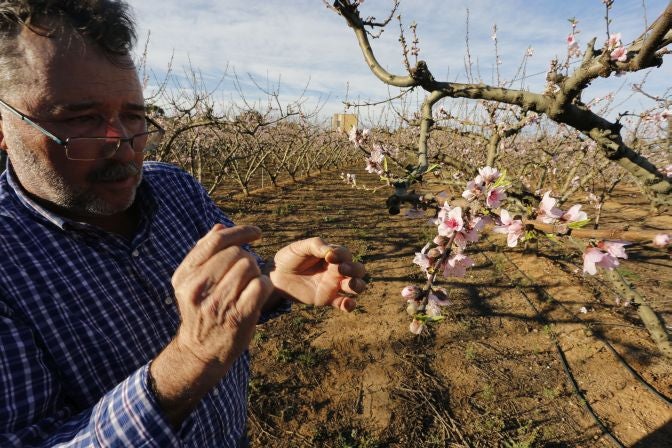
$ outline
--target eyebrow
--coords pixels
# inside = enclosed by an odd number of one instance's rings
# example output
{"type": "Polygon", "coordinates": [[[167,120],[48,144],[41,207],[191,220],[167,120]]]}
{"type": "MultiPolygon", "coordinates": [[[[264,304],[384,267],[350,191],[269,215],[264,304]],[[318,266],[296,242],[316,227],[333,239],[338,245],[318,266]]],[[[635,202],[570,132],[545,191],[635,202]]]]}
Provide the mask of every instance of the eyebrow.
{"type": "MultiPolygon", "coordinates": [[[[98,102],[89,101],[87,102],[64,104],[58,104],[54,105],[49,108],[49,113],[54,114],[62,112],[78,112],[90,109],[98,106],[102,103],[98,102]]],[[[144,112],[146,107],[144,104],[134,103],[124,103],[123,106],[124,109],[128,109],[140,112],[144,112]]]]}

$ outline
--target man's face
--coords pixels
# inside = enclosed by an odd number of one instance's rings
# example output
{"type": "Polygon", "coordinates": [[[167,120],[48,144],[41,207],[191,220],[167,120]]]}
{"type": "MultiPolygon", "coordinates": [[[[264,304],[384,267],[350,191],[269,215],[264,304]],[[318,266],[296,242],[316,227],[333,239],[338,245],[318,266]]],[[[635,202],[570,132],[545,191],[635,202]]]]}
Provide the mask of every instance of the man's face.
{"type": "MultiPolygon", "coordinates": [[[[24,29],[19,39],[27,66],[27,88],[11,93],[3,99],[64,141],[67,137],[128,137],[145,130],[142,90],[135,70],[126,67],[131,63],[130,58],[122,59],[124,66],[114,63],[93,46],[75,36],[44,38],[24,29]]],[[[112,158],[92,161],[71,160],[66,157],[65,148],[3,109],[0,130],[0,147],[8,152],[13,167],[21,184],[28,192],[47,203],[73,215],[84,217],[89,216],[112,215],[122,212],[132,205],[137,187],[141,179],[142,153],[133,151],[129,143],[123,143],[112,158]]]]}

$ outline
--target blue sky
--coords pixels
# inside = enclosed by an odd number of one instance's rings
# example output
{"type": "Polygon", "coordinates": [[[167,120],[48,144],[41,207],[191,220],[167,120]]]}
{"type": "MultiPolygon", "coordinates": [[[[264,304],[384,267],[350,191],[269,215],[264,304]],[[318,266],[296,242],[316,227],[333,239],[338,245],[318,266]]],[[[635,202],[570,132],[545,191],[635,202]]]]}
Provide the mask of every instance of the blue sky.
{"type": "MultiPolygon", "coordinates": [[[[217,0],[131,0],[139,28],[139,51],[151,30],[147,66],[160,79],[173,55],[174,74],[181,75],[188,64],[198,69],[212,88],[224,76],[216,94],[220,101],[240,101],[233,83],[233,69],[238,74],[246,99],[253,100],[260,95],[250,77],[262,85],[279,81],[281,97],[284,101],[294,100],[308,84],[307,107],[323,103],[323,116],[342,111],[344,98],[378,101],[399,90],[390,90],[371,73],[364,62],[354,36],[341,17],[326,8],[321,0],[217,0]]],[[[528,47],[534,47],[534,54],[528,61],[526,87],[533,91],[543,91],[545,71],[554,55],[564,60],[566,52],[565,38],[571,29],[567,18],[578,18],[578,39],[582,48],[590,38],[597,35],[599,44],[607,38],[602,0],[531,1],[513,0],[502,1],[482,0],[401,0],[400,14],[405,25],[417,21],[420,52],[437,79],[466,82],[464,66],[466,19],[468,7],[471,56],[478,66],[484,82],[491,83],[495,58],[491,33],[495,23],[502,62],[500,69],[502,79],[512,79],[528,47]]],[[[626,44],[640,35],[644,29],[646,5],[646,19],[650,24],[668,3],[664,0],[616,0],[610,14],[612,32],[620,32],[626,44]]],[[[612,92],[617,93],[616,111],[640,111],[652,104],[640,96],[632,96],[631,83],[641,81],[643,72],[619,78],[597,79],[582,97],[586,100],[612,92]]],[[[373,41],[373,47],[379,61],[391,72],[404,75],[398,38],[399,23],[393,20],[380,38],[373,41]]],[[[667,56],[663,65],[648,76],[646,87],[653,94],[661,95],[672,86],[672,56],[667,56]]],[[[366,0],[361,7],[363,15],[381,18],[387,15],[391,0],[366,0]]],[[[151,81],[148,93],[155,87],[151,81]]]]}

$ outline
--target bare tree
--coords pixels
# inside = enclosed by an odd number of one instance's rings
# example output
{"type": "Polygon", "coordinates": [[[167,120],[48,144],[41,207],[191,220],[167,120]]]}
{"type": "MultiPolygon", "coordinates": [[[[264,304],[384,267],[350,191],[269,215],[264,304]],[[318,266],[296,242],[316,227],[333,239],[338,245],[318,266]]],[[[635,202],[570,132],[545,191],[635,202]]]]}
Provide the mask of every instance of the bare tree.
{"type": "Polygon", "coordinates": [[[649,196],[654,205],[672,206],[672,183],[648,160],[624,142],[621,132],[623,126],[618,120],[612,122],[595,113],[580,100],[581,92],[597,77],[607,77],[614,73],[632,72],[661,65],[665,54],[670,53],[665,47],[672,42],[672,2],[668,5],[656,20],[636,39],[622,50],[623,54],[616,61],[612,56],[612,49],[606,44],[601,48],[595,49],[596,38],[592,39],[586,47],[580,66],[571,73],[563,73],[563,66],[554,60],[547,75],[548,87],[546,91],[539,93],[479,83],[464,83],[437,81],[425,61],[419,60],[412,67],[408,61],[408,51],[403,40],[407,74],[403,75],[392,74],[382,67],[376,58],[370,42],[371,30],[381,29],[388,25],[398,8],[399,0],[393,0],[392,10],[387,20],[377,21],[373,18],[363,18],[360,14],[360,2],[355,0],[337,0],[328,6],[342,16],[354,32],[366,62],[375,76],[388,85],[404,88],[420,87],[428,93],[422,104],[420,134],[418,141],[418,161],[417,172],[423,172],[428,166],[428,148],[427,143],[431,129],[434,124],[433,106],[444,97],[490,100],[519,106],[523,114],[532,111],[545,115],[555,122],[565,124],[585,134],[596,142],[600,151],[605,157],[621,166],[635,178],[649,196]]]}

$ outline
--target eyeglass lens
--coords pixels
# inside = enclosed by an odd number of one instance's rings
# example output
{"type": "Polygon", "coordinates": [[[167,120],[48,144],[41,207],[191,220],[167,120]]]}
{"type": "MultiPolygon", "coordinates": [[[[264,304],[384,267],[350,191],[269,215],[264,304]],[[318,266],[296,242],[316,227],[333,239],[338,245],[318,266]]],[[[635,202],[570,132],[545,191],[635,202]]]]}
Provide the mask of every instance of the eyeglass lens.
{"type": "MultiPolygon", "coordinates": [[[[121,145],[122,138],[99,138],[73,138],[68,140],[66,150],[66,154],[69,159],[76,160],[92,160],[109,158],[114,155],[121,145]]],[[[136,152],[155,150],[159,144],[161,139],[161,133],[156,131],[135,135],[129,143],[136,152]]]]}

